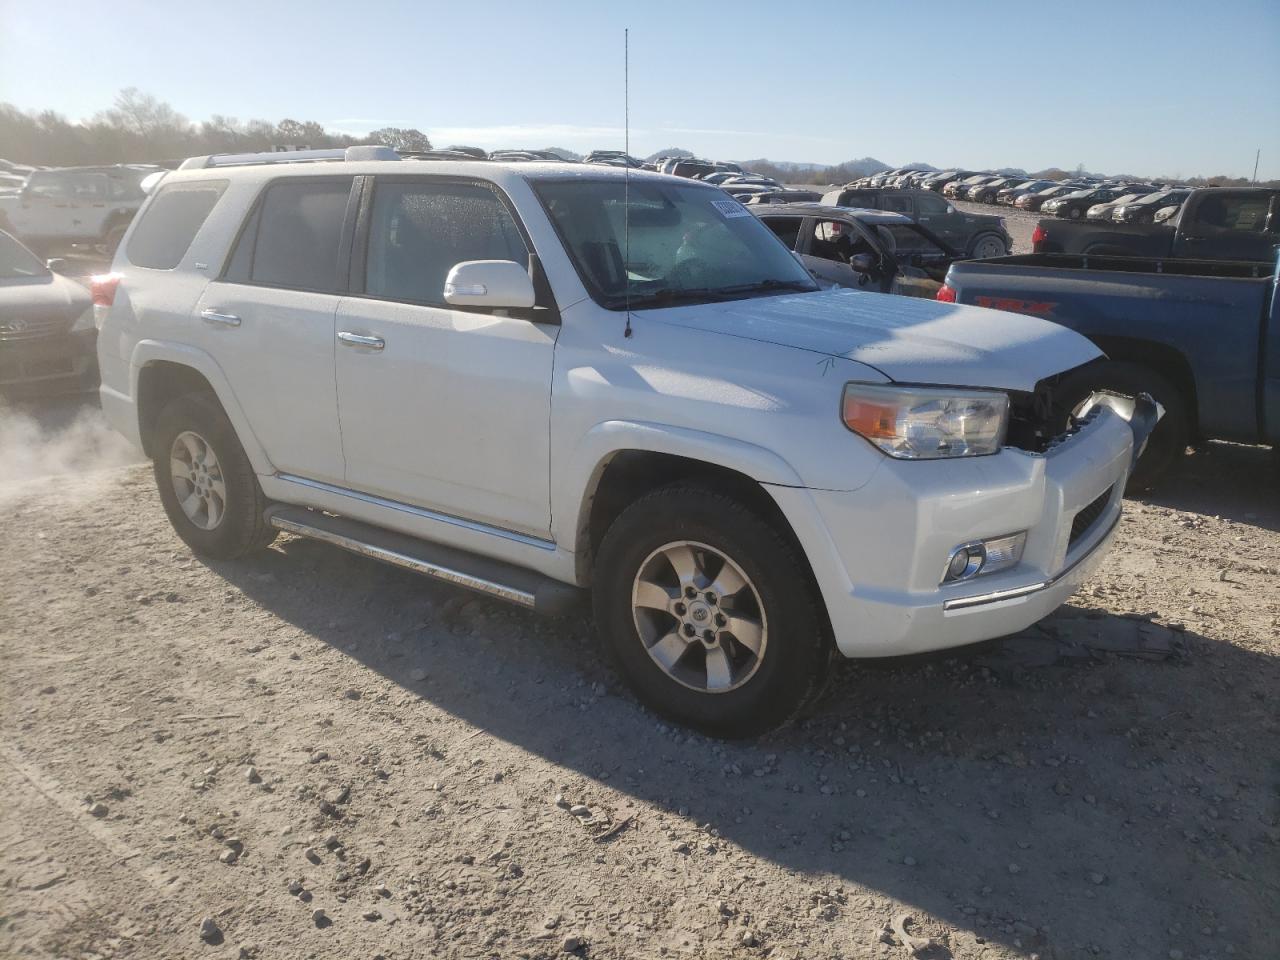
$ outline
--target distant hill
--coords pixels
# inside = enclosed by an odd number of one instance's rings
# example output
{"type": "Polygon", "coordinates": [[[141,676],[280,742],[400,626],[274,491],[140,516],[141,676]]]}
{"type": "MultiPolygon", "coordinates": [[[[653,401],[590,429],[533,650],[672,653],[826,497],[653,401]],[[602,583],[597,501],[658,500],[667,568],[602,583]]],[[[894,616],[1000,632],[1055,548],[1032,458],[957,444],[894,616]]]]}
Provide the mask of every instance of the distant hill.
{"type": "Polygon", "coordinates": [[[695,154],[685,149],[673,147],[657,151],[645,158],[645,162],[651,162],[663,157],[672,157],[693,158],[695,154]]]}

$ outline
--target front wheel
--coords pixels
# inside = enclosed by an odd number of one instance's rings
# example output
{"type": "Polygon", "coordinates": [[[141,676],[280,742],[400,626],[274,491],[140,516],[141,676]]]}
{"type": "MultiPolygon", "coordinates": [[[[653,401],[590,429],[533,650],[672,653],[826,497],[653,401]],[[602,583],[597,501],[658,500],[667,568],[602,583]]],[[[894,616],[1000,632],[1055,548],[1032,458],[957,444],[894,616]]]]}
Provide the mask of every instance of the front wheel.
{"type": "Polygon", "coordinates": [[[999,237],[991,234],[987,234],[977,238],[972,246],[971,255],[973,259],[986,259],[1004,256],[1007,252],[1006,243],[999,237]]]}
{"type": "Polygon", "coordinates": [[[160,413],[152,440],[153,467],[160,499],[177,535],[197,554],[219,560],[233,559],[271,543],[277,532],[264,521],[266,501],[253,470],[226,415],[213,397],[205,394],[190,394],[171,401],[160,413]]]}
{"type": "Polygon", "coordinates": [[[607,650],[642,703],[672,719],[718,737],[751,737],[788,723],[819,688],[830,659],[830,644],[805,561],[793,544],[764,519],[729,497],[702,487],[679,484],[662,488],[638,500],[615,520],[601,545],[595,570],[593,597],[597,625],[607,650]]]}
{"type": "Polygon", "coordinates": [[[1068,215],[1070,220],[1080,220],[1084,214],[1080,207],[1072,207],[1070,210],[1068,215]]]}

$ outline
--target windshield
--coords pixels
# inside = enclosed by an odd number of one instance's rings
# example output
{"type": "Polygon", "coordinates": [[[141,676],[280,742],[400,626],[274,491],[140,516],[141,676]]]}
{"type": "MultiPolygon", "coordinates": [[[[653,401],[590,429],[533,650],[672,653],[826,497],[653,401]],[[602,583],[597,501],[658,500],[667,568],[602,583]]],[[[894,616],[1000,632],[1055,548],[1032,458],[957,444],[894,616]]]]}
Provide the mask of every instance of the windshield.
{"type": "Polygon", "coordinates": [[[49,272],[43,263],[17,241],[5,233],[0,232],[0,281],[48,276],[49,272]]]}
{"type": "Polygon", "coordinates": [[[819,288],[789,250],[741,204],[713,188],[676,182],[632,181],[629,187],[629,235],[624,223],[626,187],[623,180],[535,182],[534,187],[594,300],[613,310],[736,299],[780,291],[811,291],[819,288]]]}

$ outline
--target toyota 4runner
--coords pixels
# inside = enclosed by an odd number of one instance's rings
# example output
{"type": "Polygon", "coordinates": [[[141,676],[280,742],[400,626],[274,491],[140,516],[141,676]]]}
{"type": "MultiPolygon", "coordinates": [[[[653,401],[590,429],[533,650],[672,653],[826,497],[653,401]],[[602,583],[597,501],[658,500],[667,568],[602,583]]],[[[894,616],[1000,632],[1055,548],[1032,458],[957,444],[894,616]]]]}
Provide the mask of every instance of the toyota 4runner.
{"type": "Polygon", "coordinates": [[[1087,411],[1061,412],[1053,396],[1101,355],[1083,336],[1034,317],[849,290],[820,290],[792,252],[743,206],[709,184],[593,165],[402,160],[385,147],[294,154],[193,158],[160,183],[127,233],[110,274],[95,284],[103,406],[114,425],[150,455],[162,503],[177,532],[198,554],[226,560],[267,545],[280,531],[315,538],[540,611],[560,611],[589,587],[601,640],[642,701],[666,715],[720,736],[750,736],[791,719],[819,686],[833,653],[871,658],[951,647],[1018,631],[1054,610],[1099,563],[1118,523],[1125,480],[1156,415],[1148,399],[1101,397],[1087,411]]]}

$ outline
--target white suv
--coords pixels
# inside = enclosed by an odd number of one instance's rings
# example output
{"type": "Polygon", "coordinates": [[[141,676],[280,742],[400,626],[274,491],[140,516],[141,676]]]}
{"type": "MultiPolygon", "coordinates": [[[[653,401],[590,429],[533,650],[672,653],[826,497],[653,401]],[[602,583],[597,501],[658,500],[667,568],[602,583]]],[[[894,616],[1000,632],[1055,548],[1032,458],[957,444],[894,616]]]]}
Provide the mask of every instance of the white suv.
{"type": "Polygon", "coordinates": [[[1089,341],[1062,327],[1026,316],[848,290],[822,291],[770,229],[712,185],[592,164],[405,161],[383,147],[306,154],[193,158],[161,183],[124,239],[111,278],[97,284],[103,405],[114,425],[152,457],[161,499],[178,534],[199,554],[228,559],[269,543],[280,529],[329,542],[538,610],[558,611],[589,587],[603,643],[645,704],[717,735],[751,735],[791,719],[817,688],[834,652],[870,658],[951,647],[1013,632],[1053,611],[1099,561],[1118,521],[1125,478],[1155,416],[1146,399],[1098,403],[1086,414],[1054,410],[1053,388],[1101,355],[1089,341]]]}

